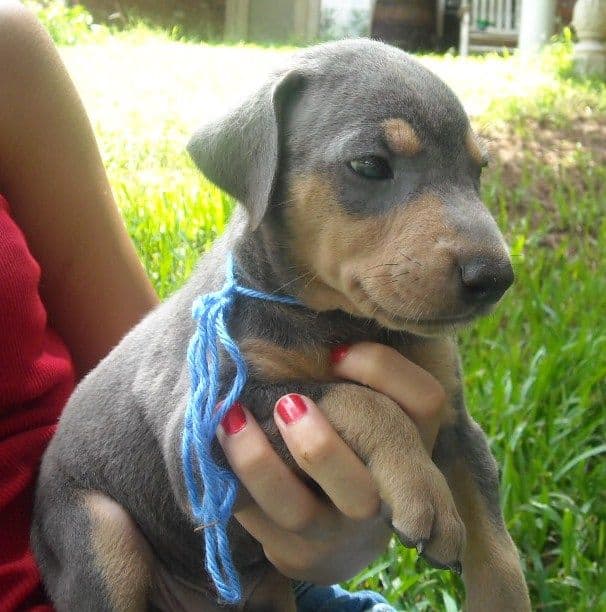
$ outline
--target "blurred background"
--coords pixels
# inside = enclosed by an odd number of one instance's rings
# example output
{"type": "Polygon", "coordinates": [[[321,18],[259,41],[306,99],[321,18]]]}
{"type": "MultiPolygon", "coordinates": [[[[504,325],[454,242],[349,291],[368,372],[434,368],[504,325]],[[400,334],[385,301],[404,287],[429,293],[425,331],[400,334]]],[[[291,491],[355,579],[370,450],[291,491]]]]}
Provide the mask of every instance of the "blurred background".
{"type": "MultiPolygon", "coordinates": [[[[96,22],[103,23],[124,24],[143,19],[152,24],[167,28],[177,28],[187,36],[213,40],[234,39],[256,42],[307,42],[319,39],[333,39],[348,36],[371,36],[395,43],[408,51],[457,49],[460,42],[461,16],[465,10],[472,10],[471,32],[484,33],[484,46],[496,48],[503,46],[512,47],[516,45],[520,22],[522,0],[356,0],[208,0],[71,0],[70,5],[80,4],[90,12],[96,22]]],[[[547,4],[553,13],[553,26],[558,30],[571,23],[574,0],[550,0],[547,4]]],[[[532,0],[541,5],[544,0],[532,0]]]]}

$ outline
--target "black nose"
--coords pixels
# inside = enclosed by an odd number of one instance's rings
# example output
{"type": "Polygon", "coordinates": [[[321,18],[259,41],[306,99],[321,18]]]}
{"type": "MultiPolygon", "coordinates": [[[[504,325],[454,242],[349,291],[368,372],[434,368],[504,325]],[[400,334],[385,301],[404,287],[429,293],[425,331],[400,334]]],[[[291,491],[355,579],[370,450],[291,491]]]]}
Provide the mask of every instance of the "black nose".
{"type": "Polygon", "coordinates": [[[466,301],[476,304],[491,304],[497,302],[511,285],[514,279],[513,269],[508,259],[494,259],[480,256],[472,258],[461,264],[460,268],[464,297],[466,301]]]}

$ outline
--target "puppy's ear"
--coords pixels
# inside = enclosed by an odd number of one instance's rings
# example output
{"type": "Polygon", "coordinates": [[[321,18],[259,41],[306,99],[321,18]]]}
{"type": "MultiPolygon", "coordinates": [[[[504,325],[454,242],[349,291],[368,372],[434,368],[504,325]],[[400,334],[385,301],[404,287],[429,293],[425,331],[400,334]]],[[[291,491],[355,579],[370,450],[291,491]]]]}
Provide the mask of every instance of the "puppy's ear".
{"type": "Polygon", "coordinates": [[[258,227],[271,200],[277,176],[279,161],[279,137],[284,107],[289,96],[304,78],[300,71],[292,70],[269,81],[258,91],[237,108],[218,120],[202,127],[191,138],[187,146],[187,150],[198,167],[206,177],[244,205],[249,214],[249,229],[253,230],[258,227]]]}

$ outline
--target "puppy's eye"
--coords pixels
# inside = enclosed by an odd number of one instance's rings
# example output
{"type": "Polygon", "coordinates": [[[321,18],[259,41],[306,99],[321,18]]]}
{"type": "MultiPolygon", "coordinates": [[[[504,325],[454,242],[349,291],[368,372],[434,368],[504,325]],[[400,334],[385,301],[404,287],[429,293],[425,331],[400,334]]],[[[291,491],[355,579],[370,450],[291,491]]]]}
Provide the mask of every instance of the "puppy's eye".
{"type": "Polygon", "coordinates": [[[393,178],[393,172],[387,160],[383,158],[375,156],[366,157],[350,161],[348,164],[352,171],[364,178],[372,180],[385,180],[393,178]]]}

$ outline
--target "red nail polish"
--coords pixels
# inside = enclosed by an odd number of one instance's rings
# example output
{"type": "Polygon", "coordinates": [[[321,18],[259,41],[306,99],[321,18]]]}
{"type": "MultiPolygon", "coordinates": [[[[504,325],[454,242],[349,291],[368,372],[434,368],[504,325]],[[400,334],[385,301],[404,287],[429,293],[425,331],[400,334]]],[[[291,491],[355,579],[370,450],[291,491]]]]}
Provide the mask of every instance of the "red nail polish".
{"type": "Polygon", "coordinates": [[[235,402],[223,418],[221,424],[227,435],[232,435],[242,430],[246,424],[246,417],[241,402],[235,402]]]}
{"type": "Polygon", "coordinates": [[[277,404],[277,411],[284,423],[288,425],[297,421],[305,415],[307,411],[307,406],[303,398],[297,394],[289,394],[280,399],[277,404]]]}
{"type": "Polygon", "coordinates": [[[331,364],[335,365],[341,361],[348,353],[350,349],[350,345],[344,345],[340,345],[335,347],[331,349],[330,354],[330,360],[331,364]]]}

